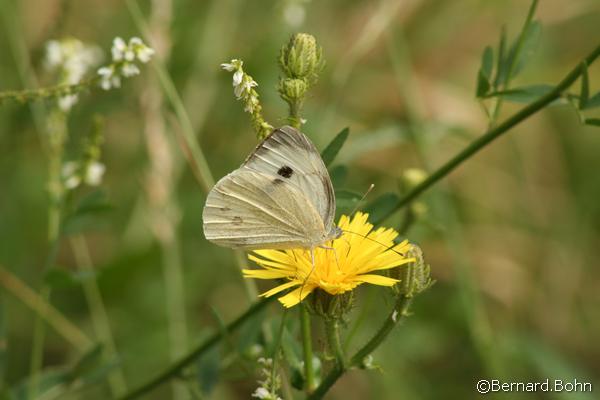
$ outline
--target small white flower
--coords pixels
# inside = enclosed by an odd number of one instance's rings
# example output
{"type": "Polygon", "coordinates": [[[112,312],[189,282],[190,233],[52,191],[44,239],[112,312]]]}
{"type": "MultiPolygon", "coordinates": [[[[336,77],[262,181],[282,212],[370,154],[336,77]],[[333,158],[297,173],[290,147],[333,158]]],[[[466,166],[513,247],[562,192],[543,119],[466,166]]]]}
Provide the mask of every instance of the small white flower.
{"type": "Polygon", "coordinates": [[[80,167],[78,162],[72,161],[64,163],[62,169],[61,174],[64,182],[64,186],[68,189],[73,189],[79,186],[81,182],[81,178],[78,173],[80,167]]]}
{"type": "Polygon", "coordinates": [[[236,59],[232,59],[230,63],[222,63],[220,67],[229,72],[234,72],[232,71],[237,70],[242,69],[243,63],[243,61],[236,59]]]}
{"type": "Polygon", "coordinates": [[[241,84],[243,79],[244,73],[242,69],[238,69],[233,75],[233,86],[237,86],[241,84]]]}
{"type": "Polygon", "coordinates": [[[88,167],[86,171],[85,179],[85,183],[91,186],[97,186],[101,184],[102,178],[104,174],[106,169],[105,165],[96,161],[91,163],[88,167]]]}
{"type": "Polygon", "coordinates": [[[51,40],[46,43],[46,52],[45,63],[47,68],[50,69],[54,68],[62,64],[63,60],[63,55],[61,43],[55,40],[51,40]]]}
{"type": "Polygon", "coordinates": [[[123,60],[126,50],[127,52],[127,47],[128,47],[124,40],[120,37],[116,37],[113,41],[113,45],[111,49],[112,57],[112,61],[117,62],[123,60]]]}
{"type": "Polygon", "coordinates": [[[271,395],[268,390],[262,387],[258,387],[252,395],[252,397],[258,398],[261,399],[270,399],[271,395]]]}
{"type": "Polygon", "coordinates": [[[131,63],[126,63],[122,68],[122,73],[124,77],[131,77],[140,74],[140,70],[139,69],[135,64],[131,63]]]}
{"type": "Polygon", "coordinates": [[[136,53],[137,57],[140,62],[145,63],[150,62],[151,58],[155,53],[154,49],[144,45],[141,46],[143,47],[139,47],[136,53]]]}
{"type": "Polygon", "coordinates": [[[392,312],[392,320],[395,324],[397,321],[398,316],[398,312],[397,310],[394,310],[393,314],[392,312]]]}
{"type": "Polygon", "coordinates": [[[77,102],[78,100],[78,95],[76,94],[70,94],[72,95],[67,95],[59,98],[58,100],[58,104],[60,109],[65,112],[69,111],[77,102]]]}

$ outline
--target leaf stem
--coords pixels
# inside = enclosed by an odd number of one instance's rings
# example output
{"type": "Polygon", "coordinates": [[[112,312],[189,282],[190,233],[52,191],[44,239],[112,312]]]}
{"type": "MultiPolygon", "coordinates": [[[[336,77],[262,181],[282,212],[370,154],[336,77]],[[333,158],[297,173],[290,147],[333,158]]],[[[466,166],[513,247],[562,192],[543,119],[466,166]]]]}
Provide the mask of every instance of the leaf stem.
{"type": "MultiPolygon", "coordinates": [[[[374,223],[379,223],[386,219],[405,206],[451,172],[461,164],[494,140],[551,103],[560,97],[562,93],[574,83],[583,72],[582,63],[578,63],[578,65],[565,76],[562,81],[558,83],[554,89],[537,100],[531,103],[500,124],[490,129],[484,134],[472,142],[472,143],[430,175],[422,183],[418,185],[403,197],[397,201],[396,206],[374,223]]],[[[584,59],[585,63],[589,66],[600,56],[600,44],[584,59]]]]}
{"type": "Polygon", "coordinates": [[[265,298],[255,303],[250,307],[240,316],[228,324],[221,330],[215,333],[192,350],[178,361],[169,366],[157,375],[120,398],[120,400],[128,400],[137,398],[163,384],[180,375],[183,369],[196,360],[203,354],[221,341],[227,335],[231,334],[239,328],[250,318],[262,310],[276,298],[265,298]]]}
{"type": "Polygon", "coordinates": [[[394,327],[408,315],[408,310],[412,301],[412,297],[408,297],[404,295],[400,295],[397,299],[396,303],[392,311],[388,316],[381,327],[369,341],[360,349],[354,355],[347,364],[343,364],[337,363],[335,368],[328,374],[319,386],[306,400],[316,400],[321,399],[342,375],[351,368],[362,365],[364,359],[376,349],[387,337],[394,327]]]}

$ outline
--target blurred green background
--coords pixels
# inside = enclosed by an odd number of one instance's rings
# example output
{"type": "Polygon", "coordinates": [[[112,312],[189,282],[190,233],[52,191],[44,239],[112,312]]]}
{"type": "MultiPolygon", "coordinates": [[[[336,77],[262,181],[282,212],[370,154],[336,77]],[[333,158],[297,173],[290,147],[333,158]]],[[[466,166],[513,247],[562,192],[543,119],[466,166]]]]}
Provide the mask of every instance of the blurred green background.
{"type": "MultiPolygon", "coordinates": [[[[600,129],[581,125],[572,108],[554,106],[532,117],[467,162],[421,198],[428,210],[408,233],[408,238],[422,247],[438,283],[415,301],[412,315],[373,356],[382,371],[351,371],[336,384],[328,399],[427,399],[476,397],[474,385],[482,377],[527,381],[559,378],[593,382],[600,391],[600,270],[597,258],[600,241],[600,129]]],[[[236,168],[257,143],[248,118],[232,94],[231,75],[218,67],[232,58],[243,58],[245,70],[256,79],[267,121],[283,125],[287,110],[275,89],[279,74],[276,59],[280,48],[294,31],[313,33],[322,46],[327,66],[305,104],[305,131],[321,149],[344,127],[350,127],[351,135],[337,159],[337,187],[361,193],[374,183],[368,202],[387,192],[399,192],[399,178],[406,168],[435,169],[487,129],[488,121],[474,94],[481,54],[485,45],[496,45],[503,24],[513,40],[524,22],[529,1],[446,0],[321,1],[158,0],[138,2],[151,27],[149,41],[163,59],[181,97],[215,179],[236,168]]],[[[89,217],[80,233],[87,241],[127,387],[136,386],[169,364],[173,353],[182,353],[219,328],[218,316],[227,322],[245,310],[250,302],[232,252],[211,244],[203,238],[201,215],[205,194],[190,169],[178,143],[182,127],[162,93],[152,62],[119,90],[86,92],[70,115],[67,154],[73,153],[90,128],[93,114],[101,114],[106,122],[102,161],[108,166],[102,187],[112,208],[89,217]]],[[[50,249],[47,237],[47,161],[42,138],[28,106],[8,101],[0,106],[0,264],[38,292],[47,275],[42,268],[50,249]]],[[[0,0],[0,91],[53,83],[41,65],[46,41],[69,36],[102,46],[108,56],[112,38],[141,35],[124,1],[0,0]]],[[[597,45],[600,5],[597,0],[543,0],[536,15],[544,29],[535,53],[513,85],[557,82],[597,45]]],[[[4,388],[17,386],[28,376],[35,314],[19,299],[1,287],[0,380],[4,388]]],[[[202,386],[211,386],[208,399],[247,399],[255,388],[257,376],[247,358],[249,340],[242,346],[236,337],[200,364],[202,386]]],[[[87,279],[78,269],[71,237],[61,240],[56,267],[69,272],[74,281],[53,285],[51,303],[90,338],[97,336],[81,281],[87,279]]],[[[362,319],[350,346],[360,345],[374,332],[392,304],[389,292],[364,286],[358,290],[360,298],[351,320],[362,319]]],[[[82,355],[51,328],[47,327],[43,361],[46,372],[71,366],[82,355]]],[[[106,381],[101,380],[63,398],[101,399],[111,397],[106,381]]],[[[168,384],[144,397],[149,399],[190,398],[185,388],[174,389],[168,384]]],[[[597,398],[597,394],[536,393],[513,398],[597,398]]],[[[276,328],[282,308],[275,303],[263,317],[276,328]]],[[[600,67],[590,67],[591,88],[600,89],[600,67]]],[[[325,349],[320,325],[315,323],[316,350],[325,349]]],[[[506,102],[500,120],[522,107],[506,102]]],[[[402,219],[399,213],[383,225],[398,227],[402,219]]],[[[257,330],[245,334],[255,339],[257,330]]]]}

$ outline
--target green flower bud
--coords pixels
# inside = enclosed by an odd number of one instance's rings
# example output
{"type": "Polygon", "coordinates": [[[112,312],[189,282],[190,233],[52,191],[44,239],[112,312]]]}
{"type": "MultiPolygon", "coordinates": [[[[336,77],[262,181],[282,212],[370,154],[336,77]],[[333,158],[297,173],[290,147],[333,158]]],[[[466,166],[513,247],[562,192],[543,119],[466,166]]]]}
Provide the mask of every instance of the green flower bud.
{"type": "Polygon", "coordinates": [[[415,259],[414,261],[401,268],[396,268],[397,276],[393,276],[401,281],[394,287],[398,294],[402,294],[408,297],[412,297],[415,295],[420,293],[430,287],[433,283],[430,277],[430,267],[424,260],[422,251],[419,246],[412,244],[408,252],[407,257],[415,259]]]}
{"type": "Polygon", "coordinates": [[[288,103],[293,102],[300,102],[303,100],[306,93],[308,89],[308,85],[305,80],[301,79],[296,79],[284,78],[279,80],[278,90],[282,98],[288,103]]]}
{"type": "Polygon", "coordinates": [[[424,170],[417,168],[410,168],[403,171],[401,181],[404,188],[408,190],[412,189],[417,186],[421,183],[427,178],[427,174],[424,170]]]}
{"type": "Polygon", "coordinates": [[[287,45],[283,46],[280,53],[279,62],[282,70],[288,78],[303,79],[312,84],[317,80],[317,77],[323,66],[322,55],[322,50],[317,44],[315,37],[309,34],[303,33],[299,33],[293,35],[287,45]]]}
{"type": "Polygon", "coordinates": [[[352,308],[354,304],[354,291],[350,291],[336,295],[332,295],[320,289],[316,289],[311,295],[307,304],[309,311],[316,315],[328,320],[342,320],[345,316],[352,308]]]}

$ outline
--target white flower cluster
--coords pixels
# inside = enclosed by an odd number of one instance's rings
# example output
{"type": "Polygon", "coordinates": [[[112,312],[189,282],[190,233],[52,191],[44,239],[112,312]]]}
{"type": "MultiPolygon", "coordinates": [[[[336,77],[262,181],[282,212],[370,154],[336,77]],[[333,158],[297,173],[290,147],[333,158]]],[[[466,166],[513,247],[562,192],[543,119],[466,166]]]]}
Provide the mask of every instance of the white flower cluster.
{"type": "Polygon", "coordinates": [[[243,61],[234,58],[230,63],[225,63],[221,64],[221,67],[228,72],[234,72],[233,77],[234,94],[238,100],[242,100],[245,104],[244,112],[245,111],[252,114],[255,109],[259,104],[258,95],[256,91],[253,88],[258,86],[257,82],[253,80],[250,76],[243,71],[243,61]]]}
{"type": "Polygon", "coordinates": [[[103,67],[98,70],[98,73],[101,77],[100,86],[105,90],[120,87],[122,77],[128,78],[139,74],[140,70],[135,63],[136,60],[142,63],[148,63],[156,51],[144,44],[140,38],[136,37],[131,38],[127,44],[121,37],[115,37],[111,50],[112,58],[112,64],[103,67]]]}
{"type": "Polygon", "coordinates": [[[82,182],[90,186],[97,186],[101,184],[103,175],[104,175],[106,169],[105,165],[97,161],[93,161],[87,165],[82,165],[82,163],[75,161],[68,161],[63,165],[62,172],[62,177],[64,185],[67,189],[74,189],[81,185],[82,182]]]}
{"type": "MultiPolygon", "coordinates": [[[[58,71],[60,75],[60,83],[69,85],[78,84],[87,72],[101,61],[103,56],[101,49],[96,46],[86,44],[74,38],[68,38],[61,40],[52,40],[46,43],[46,53],[44,63],[47,70],[52,71],[58,71]]],[[[69,111],[78,100],[77,94],[69,94],[58,99],[59,106],[64,112],[69,111]]]]}
{"type": "Polygon", "coordinates": [[[278,389],[280,385],[280,378],[276,374],[274,382],[271,378],[271,370],[273,367],[273,360],[269,358],[262,358],[262,357],[257,360],[261,366],[261,374],[264,378],[264,380],[258,382],[260,386],[252,393],[252,397],[264,400],[283,400],[275,393],[278,389]]]}

